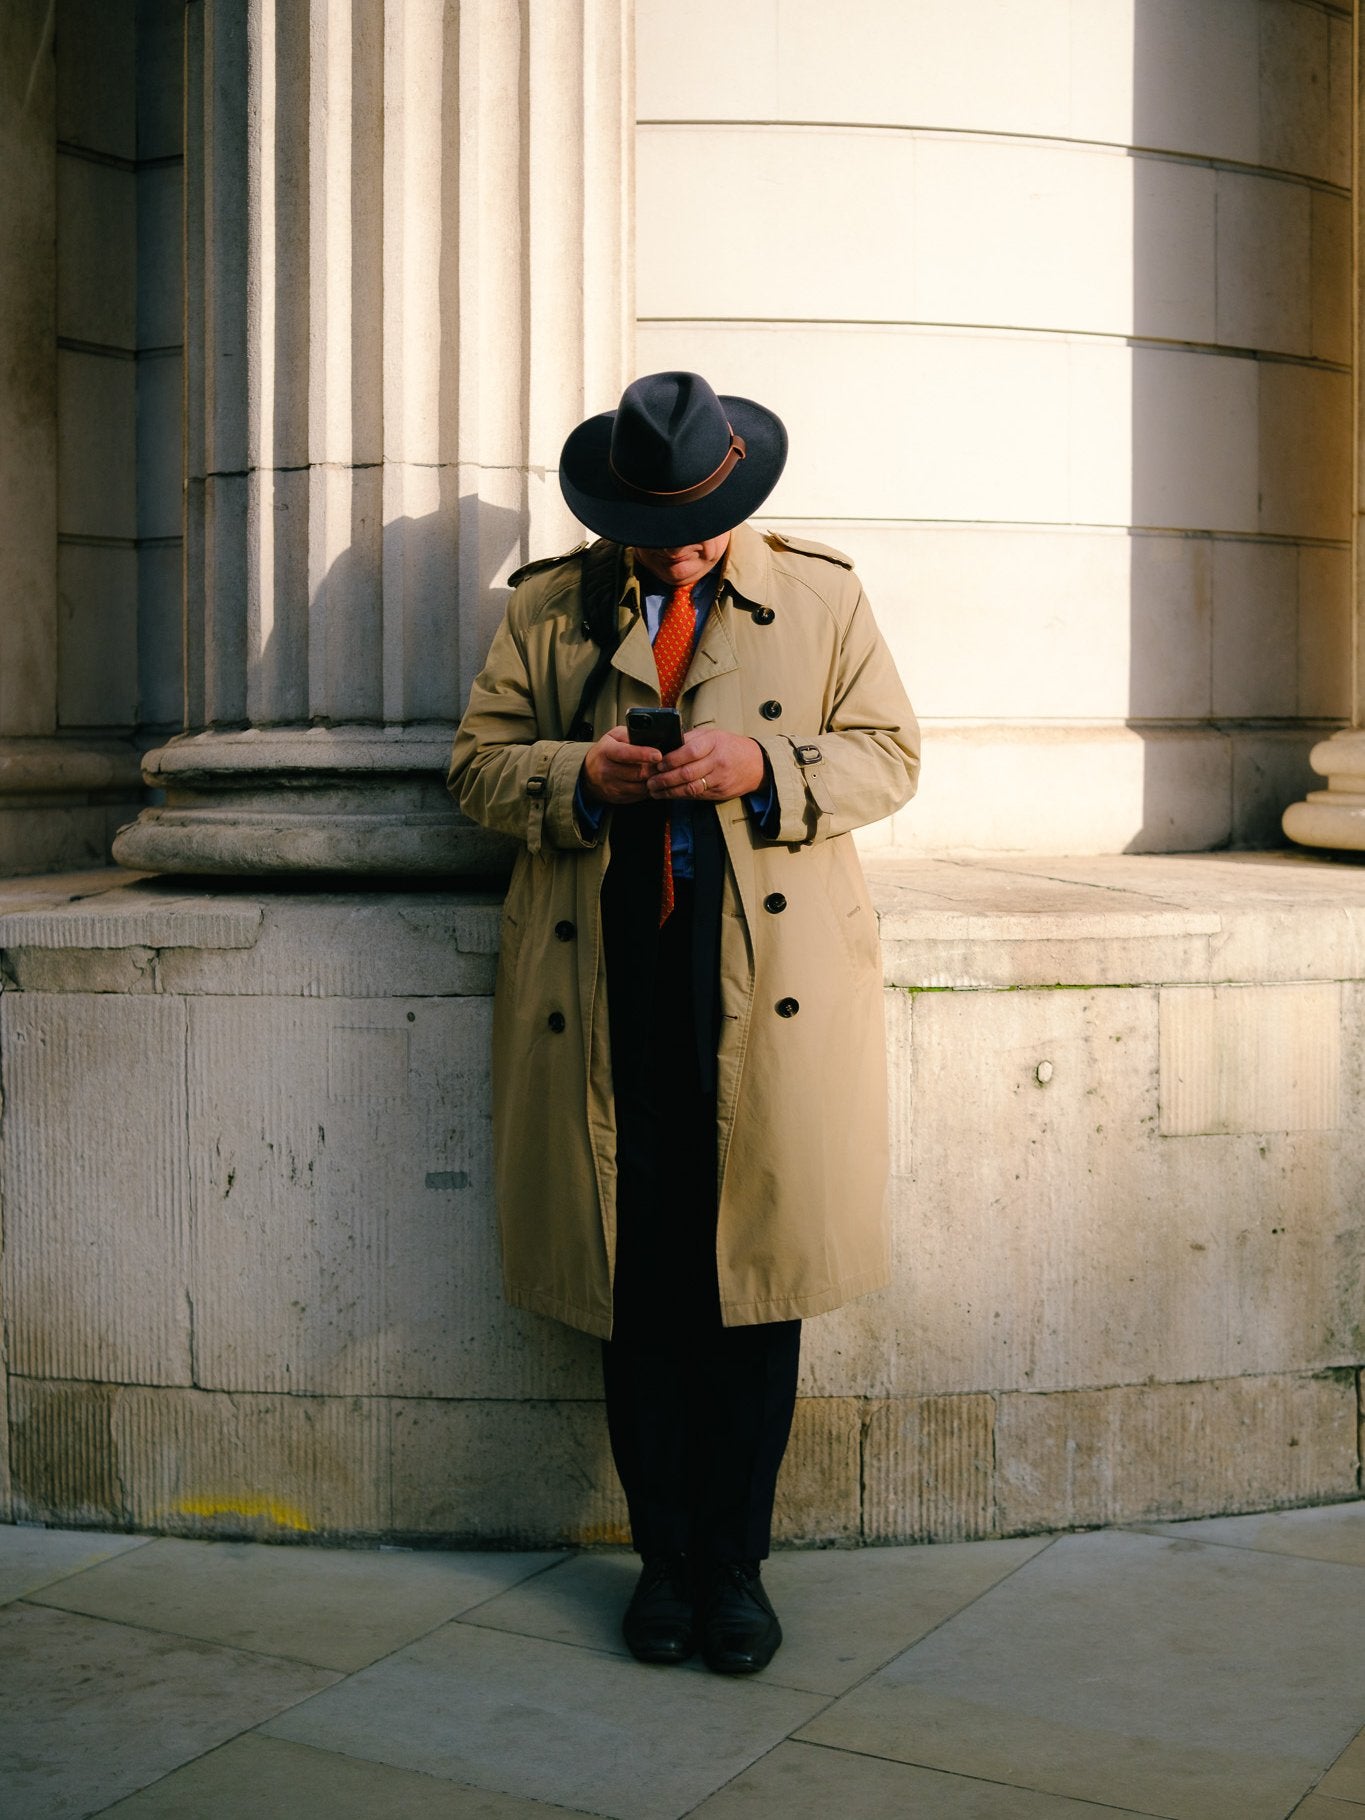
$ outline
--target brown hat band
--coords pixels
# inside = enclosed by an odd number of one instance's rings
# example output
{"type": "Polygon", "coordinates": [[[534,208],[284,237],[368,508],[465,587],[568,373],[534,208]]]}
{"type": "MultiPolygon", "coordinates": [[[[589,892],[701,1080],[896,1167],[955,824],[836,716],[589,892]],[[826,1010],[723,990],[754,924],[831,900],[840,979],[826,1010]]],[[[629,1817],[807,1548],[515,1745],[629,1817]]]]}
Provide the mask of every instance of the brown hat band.
{"type": "Polygon", "coordinates": [[[684,505],[705,497],[717,490],[738,463],[745,458],[747,452],[745,439],[731,430],[730,447],[720,465],[704,480],[689,488],[675,491],[652,490],[639,487],[622,476],[608,457],[608,465],[625,492],[635,499],[684,505]]]}

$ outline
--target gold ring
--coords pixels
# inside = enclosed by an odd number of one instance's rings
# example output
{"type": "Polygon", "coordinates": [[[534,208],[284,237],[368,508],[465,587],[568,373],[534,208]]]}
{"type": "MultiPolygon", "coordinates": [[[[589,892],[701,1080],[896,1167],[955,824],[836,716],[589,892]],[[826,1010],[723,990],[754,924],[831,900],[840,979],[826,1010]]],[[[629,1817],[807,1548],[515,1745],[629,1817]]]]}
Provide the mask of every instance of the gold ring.
{"type": "Polygon", "coordinates": [[[709,785],[709,777],[705,777],[698,781],[700,788],[698,793],[704,795],[709,785]]]}

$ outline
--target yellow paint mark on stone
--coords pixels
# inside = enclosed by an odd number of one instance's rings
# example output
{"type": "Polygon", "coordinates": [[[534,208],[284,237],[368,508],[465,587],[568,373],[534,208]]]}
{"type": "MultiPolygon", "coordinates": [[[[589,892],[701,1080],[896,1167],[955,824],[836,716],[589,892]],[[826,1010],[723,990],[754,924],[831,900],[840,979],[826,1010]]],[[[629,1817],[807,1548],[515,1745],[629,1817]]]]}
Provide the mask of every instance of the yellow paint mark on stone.
{"type": "Polygon", "coordinates": [[[606,1522],[587,1525],[571,1532],[569,1540],[577,1546],[629,1545],[631,1538],[628,1524],[606,1522]]]}
{"type": "Polygon", "coordinates": [[[265,1518],[277,1527],[306,1532],[313,1528],[307,1516],[298,1508],[276,1500],[268,1499],[231,1500],[208,1498],[188,1498],[180,1501],[174,1508],[178,1514],[203,1518],[234,1517],[253,1519],[265,1518]]]}

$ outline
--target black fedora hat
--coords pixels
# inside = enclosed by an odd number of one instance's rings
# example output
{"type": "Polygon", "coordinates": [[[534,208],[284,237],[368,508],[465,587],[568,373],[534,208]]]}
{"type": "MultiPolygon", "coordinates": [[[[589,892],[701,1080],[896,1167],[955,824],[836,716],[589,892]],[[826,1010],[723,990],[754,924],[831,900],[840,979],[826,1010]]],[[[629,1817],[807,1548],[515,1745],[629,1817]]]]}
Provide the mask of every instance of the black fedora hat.
{"type": "Polygon", "coordinates": [[[696,373],[674,371],[642,376],[624,390],[618,409],[589,418],[573,431],[562,448],[560,486],[572,513],[589,529],[616,542],[658,549],[707,540],[741,523],[757,509],[775,486],[787,458],[787,432],[778,416],[749,399],[719,395],[696,373]]]}

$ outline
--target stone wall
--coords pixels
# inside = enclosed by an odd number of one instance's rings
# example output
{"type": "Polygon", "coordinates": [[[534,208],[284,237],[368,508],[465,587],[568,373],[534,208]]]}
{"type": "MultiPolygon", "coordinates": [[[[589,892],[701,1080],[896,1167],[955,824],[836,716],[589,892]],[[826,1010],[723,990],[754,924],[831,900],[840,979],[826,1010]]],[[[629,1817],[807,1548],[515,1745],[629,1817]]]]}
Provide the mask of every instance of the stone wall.
{"type": "MultiPolygon", "coordinates": [[[[487,1053],[497,903],[438,891],[386,894],[215,893],[101,876],[78,885],[6,887],[0,914],[5,1324],[8,1336],[8,1457],[14,1518],[199,1534],[542,1543],[622,1539],[624,1518],[604,1435],[595,1341],[501,1304],[490,1192],[487,1053]]],[[[1352,872],[1303,858],[1251,857],[968,865],[914,860],[877,871],[890,1047],[896,1276],[891,1289],[808,1324],[797,1425],[779,1493],[779,1534],[804,1543],[962,1538],[1352,1497],[1358,1488],[1357,1377],[1364,1362],[1365,910],[1352,872]]]]}
{"type": "Polygon", "coordinates": [[[638,364],[699,368],[723,389],[764,399],[790,423],[793,455],[770,509],[782,523],[851,552],[887,629],[926,731],[923,790],[894,823],[894,844],[914,851],[1150,852],[1278,843],[1281,810],[1309,783],[1308,748],[1351,714],[1352,9],[1315,0],[1145,0],[1109,6],[1045,0],[851,0],[836,11],[782,0],[639,0],[638,364]]]}

